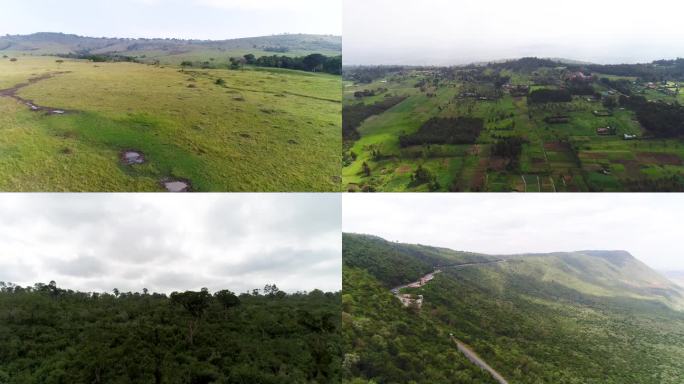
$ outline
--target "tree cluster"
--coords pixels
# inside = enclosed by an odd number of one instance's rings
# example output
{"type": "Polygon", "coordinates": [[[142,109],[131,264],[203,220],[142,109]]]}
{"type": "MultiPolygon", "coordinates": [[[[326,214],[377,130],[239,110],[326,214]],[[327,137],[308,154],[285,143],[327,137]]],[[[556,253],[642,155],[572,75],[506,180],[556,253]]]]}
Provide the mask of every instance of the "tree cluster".
{"type": "Polygon", "coordinates": [[[341,73],[342,61],[341,56],[328,57],[321,54],[313,54],[302,57],[295,57],[272,55],[274,56],[263,56],[252,61],[253,65],[261,67],[267,67],[291,69],[312,72],[321,72],[339,75],[341,73]]]}
{"type": "Polygon", "coordinates": [[[629,108],[635,112],[638,120],[653,136],[662,138],[681,137],[684,135],[684,107],[678,104],[669,104],[661,102],[650,102],[642,96],[620,96],[620,104],[629,108]]]}
{"type": "Polygon", "coordinates": [[[344,140],[349,141],[357,140],[359,136],[357,129],[363,121],[371,116],[380,114],[400,103],[407,98],[404,96],[395,96],[393,97],[387,97],[380,101],[370,104],[359,103],[348,105],[344,105],[342,115],[343,115],[342,132],[344,140]]]}
{"type": "Polygon", "coordinates": [[[401,147],[406,147],[415,145],[432,144],[471,144],[475,142],[481,132],[484,128],[484,120],[480,118],[466,117],[460,117],[456,118],[431,118],[414,133],[400,136],[399,141],[401,147]]]}
{"type": "Polygon", "coordinates": [[[568,102],[572,101],[572,96],[570,92],[566,89],[538,89],[531,92],[528,96],[528,100],[532,103],[539,103],[562,102],[568,102]]]}

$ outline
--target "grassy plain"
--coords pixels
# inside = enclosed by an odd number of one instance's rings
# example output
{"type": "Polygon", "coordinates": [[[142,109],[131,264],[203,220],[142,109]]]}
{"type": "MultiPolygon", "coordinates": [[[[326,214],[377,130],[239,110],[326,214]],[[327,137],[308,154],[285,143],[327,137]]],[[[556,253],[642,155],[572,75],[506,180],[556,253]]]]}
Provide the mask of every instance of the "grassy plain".
{"type": "Polygon", "coordinates": [[[55,57],[19,56],[16,62],[0,58],[0,89],[7,89],[41,75],[65,72],[18,90],[16,95],[37,105],[67,111],[64,115],[34,112],[18,100],[0,96],[0,191],[163,191],[161,181],[168,178],[188,180],[193,191],[339,191],[341,128],[340,77],[285,70],[252,69],[236,70],[182,70],[176,67],[123,63],[94,63],[87,61],[66,59],[60,64],[55,57]],[[122,151],[135,150],[144,153],[146,163],[126,166],[120,159],[122,151]]]}

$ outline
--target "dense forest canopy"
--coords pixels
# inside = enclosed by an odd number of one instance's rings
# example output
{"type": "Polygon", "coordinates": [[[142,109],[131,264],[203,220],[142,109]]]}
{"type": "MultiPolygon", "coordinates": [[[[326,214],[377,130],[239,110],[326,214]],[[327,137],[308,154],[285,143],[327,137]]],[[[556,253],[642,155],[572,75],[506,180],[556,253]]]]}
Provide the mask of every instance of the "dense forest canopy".
{"type": "Polygon", "coordinates": [[[496,258],[489,256],[475,253],[456,251],[448,249],[419,245],[393,243],[379,237],[361,234],[343,233],[343,265],[368,271],[385,286],[390,287],[410,282],[434,270],[435,266],[442,266],[463,263],[489,261],[496,258]]]}
{"type": "Polygon", "coordinates": [[[0,383],[15,384],[44,383],[111,383],[202,384],[217,383],[234,384],[261,383],[332,383],[338,380],[340,373],[340,293],[326,293],[316,290],[309,293],[286,294],[273,285],[238,295],[226,290],[210,293],[207,289],[167,294],[141,292],[86,293],[63,289],[52,282],[27,288],[0,282],[0,383]]]}

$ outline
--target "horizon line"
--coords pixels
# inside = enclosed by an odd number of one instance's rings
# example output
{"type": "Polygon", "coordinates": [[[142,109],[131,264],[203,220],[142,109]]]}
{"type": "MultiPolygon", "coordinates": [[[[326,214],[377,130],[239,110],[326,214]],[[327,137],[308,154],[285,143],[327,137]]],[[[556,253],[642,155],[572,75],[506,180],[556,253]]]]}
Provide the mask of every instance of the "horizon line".
{"type": "Polygon", "coordinates": [[[286,32],[274,33],[266,35],[231,37],[220,39],[168,37],[127,37],[105,36],[98,36],[83,34],[65,32],[43,31],[37,31],[39,32],[13,34],[7,33],[0,35],[0,38],[7,37],[23,37],[41,34],[52,34],[78,37],[82,38],[103,39],[144,40],[170,40],[193,41],[206,41],[217,42],[233,40],[279,36],[295,36],[299,35],[316,36],[342,37],[342,35],[331,33],[326,34],[324,33],[286,32]]]}

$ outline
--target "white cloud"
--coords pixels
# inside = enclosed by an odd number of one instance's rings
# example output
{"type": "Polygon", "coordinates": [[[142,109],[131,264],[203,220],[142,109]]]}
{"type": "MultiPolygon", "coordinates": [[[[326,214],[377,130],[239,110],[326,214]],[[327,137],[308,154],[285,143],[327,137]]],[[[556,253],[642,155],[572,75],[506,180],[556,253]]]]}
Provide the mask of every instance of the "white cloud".
{"type": "Polygon", "coordinates": [[[380,194],[359,196],[347,193],[343,198],[343,231],[372,234],[391,240],[448,247],[453,249],[498,254],[586,250],[590,249],[609,250],[626,250],[652,267],[665,270],[684,270],[684,244],[681,240],[681,219],[684,215],[684,194],[574,194],[547,195],[487,194],[380,194]]]}
{"type": "Polygon", "coordinates": [[[637,0],[623,0],[618,4],[609,1],[577,0],[570,2],[551,0],[504,1],[500,0],[432,0],[398,2],[387,0],[344,0],[345,64],[456,64],[526,56],[559,57],[599,62],[631,62],[684,56],[684,46],[680,43],[684,36],[684,31],[675,20],[684,10],[684,3],[667,0],[651,0],[647,5],[637,0]]]}
{"type": "Polygon", "coordinates": [[[263,36],[286,33],[341,34],[342,0],[264,0],[256,1],[234,0],[129,0],[110,1],[74,0],[23,0],[3,2],[0,14],[0,34],[26,34],[44,31],[71,33],[88,36],[131,37],[168,37],[223,40],[233,38],[263,36]]]}
{"type": "Polygon", "coordinates": [[[308,9],[317,9],[323,7],[337,7],[341,10],[341,0],[195,0],[195,4],[217,8],[226,9],[257,10],[264,11],[280,11],[284,10],[301,11],[305,11],[308,9]]]}
{"type": "Polygon", "coordinates": [[[273,282],[288,292],[316,289],[341,290],[340,196],[334,195],[296,194],[211,194],[181,195],[159,194],[0,194],[0,280],[25,285],[56,280],[61,287],[88,291],[108,291],[116,287],[122,291],[139,291],[143,288],[166,292],[207,287],[213,290],[228,289],[241,292],[273,282]]]}

